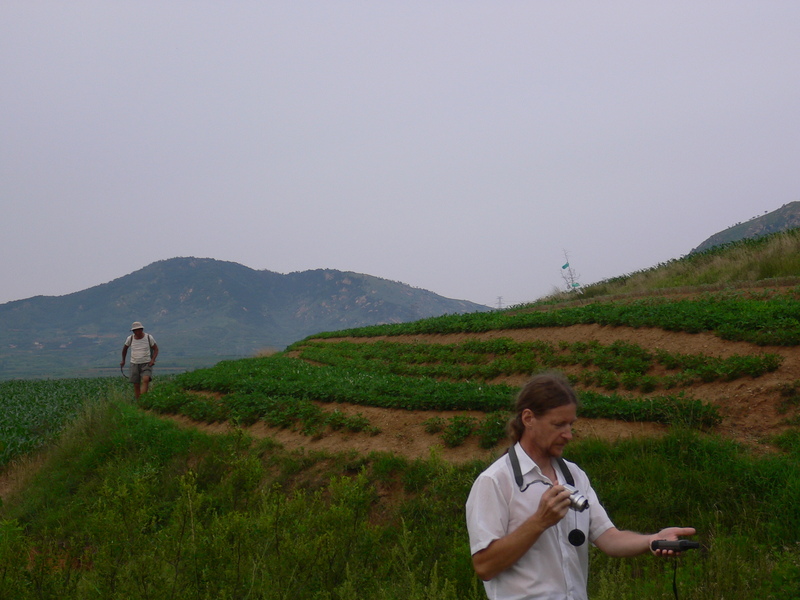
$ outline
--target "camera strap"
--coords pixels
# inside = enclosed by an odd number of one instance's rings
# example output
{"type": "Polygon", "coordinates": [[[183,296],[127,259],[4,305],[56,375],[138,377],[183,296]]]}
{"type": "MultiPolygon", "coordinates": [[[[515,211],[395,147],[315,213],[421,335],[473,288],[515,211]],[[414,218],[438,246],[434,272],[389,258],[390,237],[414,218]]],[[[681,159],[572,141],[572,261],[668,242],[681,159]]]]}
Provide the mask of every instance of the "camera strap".
{"type": "MultiPolygon", "coordinates": [[[[515,444],[508,448],[509,459],[511,463],[515,481],[521,492],[523,492],[531,485],[540,480],[536,480],[524,486],[524,484],[518,457],[515,448],[515,444]]],[[[581,546],[586,541],[586,536],[581,530],[577,528],[577,514],[576,517],[576,528],[569,532],[568,537],[568,541],[575,547],[581,546]]],[[[564,459],[560,457],[554,457],[567,484],[574,487],[574,479],[564,459]]]]}
{"type": "MultiPolygon", "coordinates": [[[[518,457],[515,448],[515,444],[508,448],[508,453],[514,475],[515,481],[521,492],[523,492],[532,484],[524,485],[518,457]]],[[[562,457],[555,457],[555,459],[566,483],[571,486],[575,485],[574,479],[566,463],[562,457]]]]}
{"type": "Polygon", "coordinates": [[[571,473],[566,463],[562,457],[556,457],[555,459],[564,477],[567,484],[574,487],[575,483],[571,473]]]}

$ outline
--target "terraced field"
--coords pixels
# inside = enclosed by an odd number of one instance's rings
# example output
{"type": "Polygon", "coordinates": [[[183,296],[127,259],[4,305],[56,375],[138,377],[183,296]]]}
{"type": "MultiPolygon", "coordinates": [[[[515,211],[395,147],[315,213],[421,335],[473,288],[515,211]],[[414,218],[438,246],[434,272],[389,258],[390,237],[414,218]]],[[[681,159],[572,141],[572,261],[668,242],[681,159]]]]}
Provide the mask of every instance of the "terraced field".
{"type": "MultiPolygon", "coordinates": [[[[770,451],[769,438],[797,423],[797,403],[792,394],[800,377],[800,346],[757,345],[750,342],[726,340],[711,332],[686,333],[654,328],[579,324],[565,327],[544,327],[498,330],[484,332],[336,338],[330,337],[296,345],[288,355],[302,360],[310,345],[342,343],[410,345],[427,344],[440,347],[459,346],[476,341],[509,340],[516,343],[543,343],[562,348],[575,344],[598,344],[603,347],[619,344],[633,345],[653,354],[689,355],[703,357],[706,361],[733,359],[737,357],[777,357],[778,368],[755,377],[746,375],[705,381],[696,379],[680,387],[678,393],[716,407],[721,422],[705,430],[737,440],[757,450],[770,451]]],[[[301,446],[311,449],[354,449],[361,452],[390,451],[412,457],[426,457],[434,446],[442,457],[455,462],[487,457],[505,449],[503,441],[490,448],[483,448],[474,437],[455,447],[448,447],[438,435],[426,432],[426,423],[435,418],[471,417],[478,419],[485,415],[483,411],[457,410],[440,411],[396,409],[337,401],[334,409],[348,415],[363,415],[380,433],[354,432],[343,430],[327,430],[310,437],[290,428],[270,426],[261,421],[247,427],[248,431],[256,437],[270,436],[290,447],[301,446]]],[[[583,417],[576,424],[575,435],[609,438],[658,435],[667,430],[667,425],[644,420],[583,417]]],[[[528,377],[527,373],[496,375],[488,384],[520,387],[528,377]]],[[[231,428],[228,422],[204,423],[179,415],[172,417],[183,424],[221,430],[231,428]]],[[[587,369],[583,364],[558,366],[561,370],[579,380],[587,369]]],[[[669,368],[655,364],[648,374],[651,378],[669,377],[669,368]]],[[[575,387],[586,392],[609,393],[601,386],[578,383],[575,387]]],[[[638,396],[645,398],[666,393],[662,388],[638,396]]],[[[330,409],[331,404],[319,402],[319,407],[330,409]]],[[[626,394],[621,384],[616,392],[626,394]]]]}

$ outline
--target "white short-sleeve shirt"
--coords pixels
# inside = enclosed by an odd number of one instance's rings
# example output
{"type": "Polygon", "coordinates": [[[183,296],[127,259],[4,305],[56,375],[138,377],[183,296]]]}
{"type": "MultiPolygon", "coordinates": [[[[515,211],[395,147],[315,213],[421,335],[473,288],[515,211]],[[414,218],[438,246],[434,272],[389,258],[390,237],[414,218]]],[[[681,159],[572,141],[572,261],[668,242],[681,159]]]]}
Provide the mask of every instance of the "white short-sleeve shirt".
{"type": "MultiPolygon", "coordinates": [[[[587,600],[588,560],[588,542],[576,547],[568,541],[568,534],[576,528],[581,530],[592,543],[613,525],[599,501],[585,473],[573,463],[567,462],[568,467],[575,481],[575,487],[589,500],[589,508],[581,512],[570,509],[564,519],[544,532],[528,551],[512,566],[484,584],[489,600],[587,600]]],[[[509,456],[505,454],[486,469],[474,482],[466,504],[466,514],[472,555],[483,549],[516,529],[536,512],[541,497],[549,486],[542,483],[533,483],[522,493],[515,482],[509,456]]],[[[553,484],[517,442],[516,448],[523,480],[523,487],[534,480],[553,484]]],[[[559,472],[554,460],[554,468],[559,472]]]]}

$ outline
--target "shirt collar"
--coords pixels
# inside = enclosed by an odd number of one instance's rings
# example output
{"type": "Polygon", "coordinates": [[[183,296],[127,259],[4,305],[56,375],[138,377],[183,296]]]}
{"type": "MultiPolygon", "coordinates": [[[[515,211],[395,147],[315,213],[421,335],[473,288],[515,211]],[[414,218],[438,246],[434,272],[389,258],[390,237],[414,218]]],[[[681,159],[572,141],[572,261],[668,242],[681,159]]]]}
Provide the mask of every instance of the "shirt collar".
{"type": "Polygon", "coordinates": [[[518,441],[515,445],[516,452],[519,459],[521,474],[526,475],[532,472],[540,478],[545,478],[538,464],[533,461],[518,441]]]}
{"type": "MultiPolygon", "coordinates": [[[[520,442],[516,442],[515,446],[520,466],[520,470],[524,478],[531,480],[541,480],[553,483],[548,477],[544,475],[539,466],[527,453],[522,446],[520,442]],[[525,476],[530,474],[530,478],[526,478],[525,476]]],[[[563,477],[557,465],[553,464],[554,468],[558,477],[563,477]]]]}

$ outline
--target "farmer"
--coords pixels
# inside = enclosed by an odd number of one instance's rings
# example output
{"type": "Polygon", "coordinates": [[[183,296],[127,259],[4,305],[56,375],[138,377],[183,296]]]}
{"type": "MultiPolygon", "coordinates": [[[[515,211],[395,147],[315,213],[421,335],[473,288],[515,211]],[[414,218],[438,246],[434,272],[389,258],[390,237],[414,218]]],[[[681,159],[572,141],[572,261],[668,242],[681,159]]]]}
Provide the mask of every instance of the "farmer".
{"type": "MultiPolygon", "coordinates": [[[[590,542],[612,557],[630,557],[648,552],[652,540],[677,540],[678,536],[693,535],[696,529],[689,527],[672,527],[647,535],[617,529],[610,520],[591,486],[587,475],[573,463],[561,460],[564,447],[572,438],[571,428],[576,420],[577,397],[565,378],[558,373],[544,373],[535,376],[522,388],[516,400],[515,415],[509,423],[509,431],[514,443],[507,453],[487,468],[474,482],[466,504],[466,515],[474,570],[484,583],[488,597],[495,600],[550,599],[587,600],[588,546],[590,542]],[[571,491],[563,487],[570,479],[589,506],[579,510],[571,509],[571,491]]],[[[671,550],[655,550],[654,555],[661,556],[677,554],[671,550]]]]}
{"type": "Polygon", "coordinates": [[[129,380],[133,384],[136,401],[140,395],[147,392],[152,376],[152,369],[155,364],[159,350],[154,338],[149,333],[145,334],[143,324],[137,321],[131,325],[132,335],[128,336],[122,348],[122,359],[120,364],[121,369],[125,365],[128,348],[131,347],[131,364],[129,380]]]}

